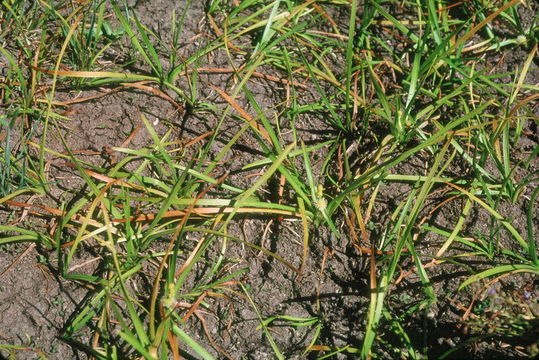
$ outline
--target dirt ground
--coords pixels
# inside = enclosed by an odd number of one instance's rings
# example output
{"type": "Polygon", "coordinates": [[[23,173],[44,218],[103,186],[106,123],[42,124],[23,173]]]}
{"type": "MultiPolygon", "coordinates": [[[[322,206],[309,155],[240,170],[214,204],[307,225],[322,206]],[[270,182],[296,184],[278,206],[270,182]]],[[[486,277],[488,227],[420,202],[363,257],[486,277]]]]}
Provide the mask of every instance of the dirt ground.
{"type": "MultiPolygon", "coordinates": [[[[304,275],[299,277],[284,265],[239,244],[230,244],[229,257],[237,260],[231,267],[249,269],[245,277],[255,303],[265,316],[285,315],[307,318],[323,315],[324,321],[317,343],[335,347],[350,345],[360,347],[369,304],[369,258],[364,254],[359,254],[346,236],[337,242],[326,229],[320,229],[312,241],[304,275]]],[[[515,348],[514,344],[538,344],[539,324],[516,339],[490,334],[482,319],[470,316],[468,323],[462,319],[472,299],[485,303],[507,302],[505,309],[511,310],[510,299],[519,299],[521,306],[528,306],[539,312],[539,290],[537,277],[516,276],[503,279],[487,294],[480,288],[469,287],[466,291],[457,291],[458,285],[470,275],[460,264],[446,264],[432,267],[429,274],[438,298],[435,306],[406,318],[406,314],[424,295],[420,281],[414,273],[404,276],[414,265],[412,260],[404,260],[400,274],[404,275],[387,299],[389,308],[406,319],[405,323],[414,343],[423,343],[429,358],[435,359],[458,344],[468,343],[447,358],[454,359],[525,359],[526,349],[515,348]]],[[[0,253],[0,343],[25,347],[14,352],[17,359],[33,359],[45,354],[48,359],[88,359],[88,355],[81,346],[62,341],[62,333],[92,292],[76,282],[62,279],[56,271],[54,251],[27,244],[1,246],[0,253]]],[[[219,120],[215,114],[187,114],[161,98],[144,92],[126,89],[88,102],[74,105],[69,109],[72,120],[65,123],[64,136],[72,150],[80,153],[84,160],[105,167],[111,160],[106,148],[121,145],[141,122],[140,112],[155,123],[162,133],[172,127],[174,139],[193,139],[213,129],[219,120]]],[[[247,300],[239,298],[232,302],[212,300],[211,308],[214,313],[227,312],[226,317],[209,314],[205,320],[212,338],[233,359],[272,359],[273,353],[260,328],[256,313],[247,300]]],[[[229,229],[233,235],[261,244],[297,265],[301,258],[301,223],[287,220],[239,218],[229,229]]],[[[276,322],[272,327],[272,336],[287,359],[318,358],[322,353],[302,354],[314,334],[313,326],[295,327],[276,322]]],[[[162,0],[132,2],[142,21],[166,41],[171,29],[169,18],[172,5],[180,12],[184,3],[162,0]]],[[[185,43],[182,56],[186,58],[207,40],[202,34],[213,33],[205,15],[203,2],[195,1],[190,9],[182,38],[185,43]]],[[[381,188],[380,205],[373,214],[371,236],[379,236],[391,212],[410,188],[406,184],[389,183],[381,188]]],[[[233,149],[231,158],[226,159],[232,182],[244,187],[253,181],[239,172],[242,166],[257,158],[257,147],[253,139],[245,135],[233,149]]],[[[49,176],[57,182],[52,190],[59,204],[78,196],[68,189],[79,189],[83,181],[57,159],[51,159],[49,176]]],[[[234,81],[228,74],[202,74],[198,90],[200,99],[225,106],[224,100],[209,86],[213,84],[224,89],[234,81]]],[[[249,85],[260,105],[268,109],[283,101],[285,93],[274,84],[262,80],[249,85]]],[[[299,119],[302,139],[313,143],[322,142],[328,130],[321,119],[315,115],[299,119]]],[[[500,206],[506,216],[516,219],[514,224],[521,233],[526,233],[527,198],[534,190],[531,186],[517,203],[500,206]]],[[[430,221],[443,228],[451,228],[461,211],[462,203],[456,201],[436,212],[430,221]]],[[[525,52],[493,53],[489,63],[497,66],[496,71],[503,72],[521,63],[525,52]]],[[[473,234],[485,231],[490,217],[485,211],[473,208],[462,232],[473,234]]],[[[226,358],[211,343],[197,320],[188,325],[192,335],[218,358],[226,358]]],[[[530,151],[539,144],[537,123],[529,122],[527,135],[522,140],[522,152],[530,151]]],[[[393,334],[384,334],[375,351],[389,359],[398,357],[390,346],[393,334]]],[[[215,154],[243,124],[230,123],[215,143],[215,154]]],[[[217,52],[199,66],[216,67],[229,66],[226,54],[217,52]]],[[[443,239],[430,234],[419,240],[418,250],[428,251],[429,247],[439,246],[443,239]]],[[[149,134],[140,130],[130,143],[131,148],[143,147],[151,142],[149,134]]],[[[404,172],[410,174],[424,174],[421,159],[410,159],[404,172]]],[[[469,258],[462,261],[472,269],[485,268],[484,259],[469,258]]],[[[528,83],[539,84],[539,61],[536,57],[528,83]]],[[[91,95],[92,91],[82,94],[65,93],[59,90],[58,98],[67,99],[91,95]]],[[[64,151],[59,140],[50,134],[50,149],[64,151]]],[[[93,264],[84,265],[86,261],[100,255],[94,254],[76,260],[91,273],[93,264]]],[[[356,354],[344,352],[333,357],[337,359],[357,358],[356,354]]],[[[9,350],[0,348],[0,359],[8,358],[9,350]]],[[[535,216],[535,232],[539,233],[539,211],[535,216]]],[[[309,102],[314,95],[304,92],[302,101],[309,102]]],[[[539,172],[539,164],[534,163],[530,171],[539,172]]],[[[430,208],[434,208],[440,200],[432,198],[430,208]]],[[[343,229],[345,220],[339,219],[336,226],[343,229]]],[[[194,354],[184,353],[185,358],[197,359],[194,354]]],[[[37,226],[46,226],[48,219],[44,218],[37,226]]],[[[88,334],[82,333],[81,342],[86,341],[88,334]]],[[[189,89],[180,79],[179,87],[189,89]]],[[[273,189],[267,188],[269,198],[273,189]]]]}

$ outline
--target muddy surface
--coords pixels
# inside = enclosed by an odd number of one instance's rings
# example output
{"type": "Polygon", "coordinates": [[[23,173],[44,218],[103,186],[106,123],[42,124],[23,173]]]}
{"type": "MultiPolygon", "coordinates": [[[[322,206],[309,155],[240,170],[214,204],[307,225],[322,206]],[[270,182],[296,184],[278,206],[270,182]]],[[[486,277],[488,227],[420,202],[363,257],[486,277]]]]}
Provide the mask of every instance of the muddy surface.
{"type": "MultiPolygon", "coordinates": [[[[251,359],[273,359],[275,354],[260,327],[257,311],[265,318],[284,315],[304,320],[300,325],[280,317],[268,326],[272,337],[286,359],[316,359],[325,353],[318,351],[304,352],[318,332],[316,343],[335,348],[347,346],[361,348],[370,298],[369,256],[352,245],[356,235],[345,231],[342,239],[336,239],[326,228],[313,229],[305,270],[300,276],[282,263],[240,243],[230,243],[227,252],[227,272],[248,269],[241,277],[254,303],[243,296],[209,300],[207,312],[191,319],[185,329],[216,358],[251,359]]],[[[421,344],[425,355],[434,360],[451,349],[458,349],[446,359],[509,359],[526,358],[530,351],[521,344],[537,348],[539,293],[536,277],[524,275],[504,278],[489,287],[470,287],[458,292],[458,285],[471,274],[466,269],[479,270],[489,266],[484,257],[466,257],[459,263],[432,264],[428,271],[437,300],[433,306],[418,310],[426,296],[411,259],[403,255],[397,283],[388,295],[387,304],[393,316],[399,316],[414,344],[421,344]],[[509,320],[528,312],[532,314],[533,324],[517,336],[510,336],[509,320]],[[503,331],[488,329],[496,323],[503,331]]],[[[236,81],[231,74],[202,73],[195,90],[198,101],[218,104],[216,111],[200,113],[184,104],[176,104],[143,89],[123,88],[106,95],[101,91],[89,90],[81,94],[58,91],[58,99],[65,101],[101,94],[97,99],[72,104],[66,111],[71,119],[62,123],[61,133],[70,149],[88,164],[105,168],[113,166],[122,157],[110,147],[142,148],[153,143],[151,138],[140,118],[145,115],[161,135],[171,130],[170,140],[189,142],[215,129],[226,103],[211,86],[227,89],[236,81]]],[[[92,334],[86,330],[78,334],[80,343],[65,342],[62,337],[66,327],[94,292],[78,282],[65,280],[58,274],[55,250],[24,244],[0,246],[0,343],[20,346],[12,349],[0,347],[0,358],[34,359],[43,355],[50,359],[89,359],[89,355],[81,344],[90,344],[92,334]]],[[[229,234],[269,249],[297,267],[302,263],[302,222],[272,218],[239,218],[229,228],[229,234]]],[[[244,172],[242,166],[258,159],[262,150],[247,131],[232,149],[215,176],[224,169],[230,172],[228,182],[244,189],[254,183],[256,170],[244,172]]],[[[48,177],[55,182],[46,205],[55,206],[71,202],[86,191],[82,180],[62,158],[50,156],[48,160],[48,177]]],[[[188,12],[182,35],[180,56],[185,59],[215,36],[206,16],[203,2],[194,1],[188,12]]],[[[372,214],[369,236],[375,238],[381,236],[395,207],[405,199],[411,188],[408,184],[389,182],[380,187],[377,205],[372,214]]],[[[160,36],[164,44],[170,43],[171,1],[153,0],[130,3],[143,23],[160,36]]],[[[423,216],[429,216],[429,224],[450,232],[465,205],[461,197],[445,203],[444,189],[440,188],[440,197],[429,198],[423,216]]],[[[286,86],[261,78],[248,85],[254,97],[270,119],[275,120],[286,97],[286,86]]],[[[298,137],[311,144],[323,142],[331,131],[320,114],[306,114],[297,119],[298,137]]],[[[535,184],[526,188],[519,201],[500,205],[500,212],[504,217],[515,219],[512,223],[521,234],[526,234],[526,215],[535,184]]],[[[496,236],[503,242],[509,238],[505,229],[489,234],[490,215],[474,206],[463,227],[462,234],[496,236]]],[[[374,350],[382,359],[408,358],[400,347],[403,341],[388,329],[392,323],[389,317],[374,350]]],[[[491,53],[486,65],[496,72],[502,73],[521,64],[527,52],[491,53]]],[[[220,68],[242,65],[242,56],[237,54],[230,60],[222,50],[200,59],[197,67],[220,68]]],[[[212,159],[245,124],[238,120],[226,123],[210,150],[212,159]]],[[[87,254],[80,254],[73,265],[85,274],[98,272],[99,249],[88,245],[87,254]]],[[[515,162],[538,146],[537,123],[530,121],[521,140],[521,153],[515,153],[515,162]]],[[[429,233],[418,233],[417,250],[430,255],[432,247],[438,249],[446,238],[429,233]]],[[[399,172],[411,175],[426,175],[426,159],[417,157],[400,166],[399,172]]],[[[48,145],[53,151],[65,152],[59,134],[48,134],[48,145]]],[[[19,219],[20,213],[2,208],[4,221],[30,222],[30,217],[19,219]]],[[[275,200],[276,177],[262,189],[268,200],[275,200]]],[[[49,231],[53,217],[44,216],[33,225],[49,231]]],[[[525,82],[539,84],[538,60],[525,82]]],[[[334,359],[352,359],[358,356],[352,349],[333,355],[334,359]]],[[[304,102],[317,100],[307,89],[297,97],[304,102]]],[[[520,176],[538,172],[539,165],[534,161],[520,176]]],[[[222,244],[216,243],[207,251],[209,257],[218,255],[222,244]]],[[[285,121],[280,126],[284,138],[292,139],[285,121]]],[[[177,86],[187,91],[192,90],[181,76],[177,86]]],[[[466,164],[454,164],[454,174],[461,174],[466,164]]],[[[187,347],[182,354],[186,359],[197,359],[187,347]]],[[[340,217],[336,224],[339,229],[346,229],[346,220],[340,217]]],[[[181,14],[184,1],[171,5],[181,14]]],[[[539,219],[536,211],[533,225],[539,234],[539,219]]],[[[256,112],[242,99],[242,104],[252,115],[256,112]]],[[[120,50],[109,50],[108,57],[118,56],[120,50]]],[[[150,285],[141,277],[139,287],[150,285]]],[[[330,66],[338,67],[342,58],[330,66]]],[[[316,166],[317,157],[311,159],[316,166]]]]}

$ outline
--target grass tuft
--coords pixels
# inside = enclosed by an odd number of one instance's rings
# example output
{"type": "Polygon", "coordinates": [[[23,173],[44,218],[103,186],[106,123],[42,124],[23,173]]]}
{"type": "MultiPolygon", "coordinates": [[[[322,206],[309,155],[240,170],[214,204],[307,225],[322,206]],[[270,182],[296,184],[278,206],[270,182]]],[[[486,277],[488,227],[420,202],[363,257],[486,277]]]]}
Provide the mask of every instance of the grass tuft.
{"type": "MultiPolygon", "coordinates": [[[[226,344],[234,326],[250,329],[274,358],[446,358],[496,337],[511,356],[537,354],[537,344],[524,341],[538,318],[530,297],[506,290],[510,281],[530,285],[539,275],[537,252],[537,128],[539,16],[529,13],[538,6],[521,0],[448,2],[346,1],[236,0],[207,2],[204,8],[192,0],[160,10],[157,4],[134,4],[117,0],[71,2],[6,0],[0,6],[0,248],[12,243],[34,242],[54,274],[87,290],[60,334],[65,342],[97,359],[243,358],[250,355],[226,344]],[[452,309],[455,339],[464,339],[450,349],[440,347],[430,316],[437,308],[452,309]],[[264,286],[271,283],[270,296],[281,299],[274,282],[290,280],[282,313],[264,296],[264,286]],[[119,131],[104,141],[96,130],[115,120],[119,131]],[[326,302],[320,292],[324,280],[339,302],[326,302]],[[119,108],[112,120],[97,112],[102,105],[119,108]],[[303,307],[304,314],[288,313],[292,303],[303,307]],[[357,280],[341,295],[347,276],[357,280]],[[81,113],[104,123],[84,123],[81,113]],[[157,23],[152,11],[168,16],[157,23]],[[439,279],[456,274],[451,283],[439,279]],[[252,223],[258,230],[245,230],[252,223]],[[356,305],[341,309],[349,301],[356,305]]],[[[0,346],[0,353],[13,357],[30,351],[46,359],[40,348],[16,343],[0,346]]],[[[0,273],[0,279],[12,269],[20,258],[0,273]]]]}

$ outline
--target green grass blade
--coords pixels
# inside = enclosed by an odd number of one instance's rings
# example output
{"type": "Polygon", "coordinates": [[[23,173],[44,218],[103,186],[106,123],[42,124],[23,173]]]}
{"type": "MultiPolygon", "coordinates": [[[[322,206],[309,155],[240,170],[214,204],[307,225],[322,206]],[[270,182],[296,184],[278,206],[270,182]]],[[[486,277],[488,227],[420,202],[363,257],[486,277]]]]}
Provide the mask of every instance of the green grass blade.
{"type": "Polygon", "coordinates": [[[215,358],[206,350],[193,339],[185,332],[181,328],[174,324],[172,327],[174,334],[190,348],[196,352],[202,359],[207,360],[215,360],[215,358]]]}
{"type": "Polygon", "coordinates": [[[471,284],[485,278],[498,275],[507,274],[514,274],[522,272],[528,272],[534,274],[539,275],[539,267],[535,265],[521,264],[513,264],[509,265],[505,265],[497,266],[493,268],[486,270],[472,276],[466,280],[459,286],[459,291],[471,284]]]}

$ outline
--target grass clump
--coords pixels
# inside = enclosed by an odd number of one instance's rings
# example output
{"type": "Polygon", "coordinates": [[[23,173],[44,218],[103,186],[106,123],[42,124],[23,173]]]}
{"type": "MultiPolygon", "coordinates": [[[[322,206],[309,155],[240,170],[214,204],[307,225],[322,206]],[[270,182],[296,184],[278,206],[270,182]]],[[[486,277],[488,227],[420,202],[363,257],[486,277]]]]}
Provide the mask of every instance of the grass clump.
{"type": "MultiPolygon", "coordinates": [[[[539,271],[536,248],[537,216],[537,113],[537,18],[519,1],[418,2],[372,1],[209,1],[203,10],[190,0],[167,13],[167,22],[157,26],[135,6],[120,1],[52,2],[28,3],[16,0],[2,2],[0,59],[5,65],[1,86],[2,169],[0,179],[2,213],[21,214],[20,218],[0,227],[4,243],[31,241],[51,257],[51,270],[60,277],[84,286],[88,292],[62,327],[62,340],[95,358],[236,358],[244,350],[220,345],[230,329],[253,319],[259,324],[252,326],[273,357],[344,358],[446,358],[493,336],[504,344],[511,338],[512,352],[533,355],[535,349],[523,340],[537,322],[529,290],[524,313],[517,291],[488,302],[469,292],[471,287],[505,286],[506,277],[533,284],[539,271]],[[127,93],[134,99],[126,115],[137,125],[96,152],[90,139],[77,150],[70,136],[83,127],[75,124],[78,111],[88,112],[103,98],[127,93]],[[274,312],[254,284],[264,284],[270,270],[296,277],[283,304],[304,296],[299,284],[318,280],[318,286],[308,285],[313,301],[302,315],[274,312]],[[363,260],[364,290],[356,282],[350,293],[365,307],[336,320],[337,306],[324,300],[319,288],[326,273],[331,274],[333,286],[355,270],[348,265],[363,260]],[[468,338],[449,349],[440,350],[435,329],[427,325],[437,308],[456,306],[453,318],[440,319],[469,329],[468,338]],[[21,220],[23,211],[52,221],[46,230],[21,220]],[[298,345],[274,332],[280,326],[302,335],[298,345]],[[457,269],[465,273],[447,290],[440,280],[457,269]],[[502,70],[503,59],[490,60],[497,52],[521,54],[502,70]],[[224,321],[239,306],[253,317],[224,321]],[[239,230],[249,221],[263,225],[258,233],[239,230]],[[258,260],[252,254],[263,255],[270,269],[257,272],[258,260]],[[193,25],[191,13],[205,20],[203,31],[193,25]],[[339,333],[340,323],[352,323],[350,336],[339,333]],[[73,183],[62,181],[60,171],[68,171],[73,183]],[[169,105],[172,110],[164,117],[157,114],[169,105]]],[[[4,348],[11,353],[25,350],[12,343],[4,348]]]]}

